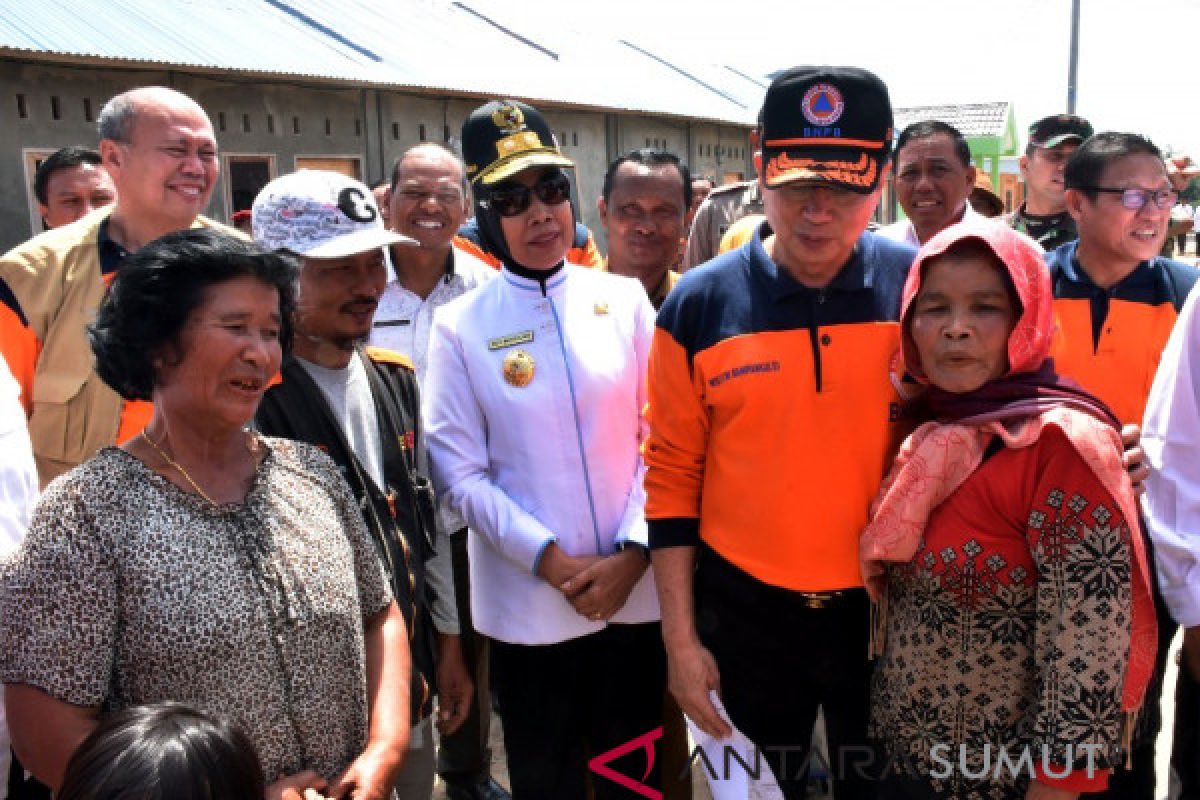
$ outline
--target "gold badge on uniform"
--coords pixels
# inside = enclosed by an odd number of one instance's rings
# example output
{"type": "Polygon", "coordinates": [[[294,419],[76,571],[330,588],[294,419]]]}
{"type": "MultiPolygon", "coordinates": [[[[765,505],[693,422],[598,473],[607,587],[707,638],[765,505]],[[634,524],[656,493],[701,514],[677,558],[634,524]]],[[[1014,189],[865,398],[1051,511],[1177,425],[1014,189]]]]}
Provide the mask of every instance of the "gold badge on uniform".
{"type": "Polygon", "coordinates": [[[503,361],[503,374],[506,382],[515,387],[522,388],[530,384],[533,379],[535,371],[535,361],[529,353],[523,350],[515,350],[508,354],[503,361]]]}
{"type": "Polygon", "coordinates": [[[607,302],[597,302],[594,306],[594,313],[597,315],[607,315],[609,312],[609,306],[607,302]]]}

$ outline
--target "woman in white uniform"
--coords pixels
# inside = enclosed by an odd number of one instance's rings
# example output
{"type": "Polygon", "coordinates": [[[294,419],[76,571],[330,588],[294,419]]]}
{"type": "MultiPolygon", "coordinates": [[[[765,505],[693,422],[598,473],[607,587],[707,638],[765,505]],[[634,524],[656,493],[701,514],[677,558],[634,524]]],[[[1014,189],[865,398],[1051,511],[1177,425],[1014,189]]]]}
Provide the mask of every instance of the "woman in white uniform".
{"type": "MultiPolygon", "coordinates": [[[[647,563],[640,444],[646,432],[640,413],[646,402],[645,374],[655,315],[639,282],[565,262],[575,229],[569,181],[562,170],[574,165],[559,152],[547,124],[534,108],[512,101],[493,101],[474,111],[463,125],[463,147],[481,235],[503,262],[501,277],[441,308],[434,320],[423,411],[436,484],[442,498],[468,519],[473,615],[477,629],[493,639],[492,666],[515,800],[584,798],[589,760],[660,727],[665,675],[657,602],[647,563]]],[[[652,748],[636,748],[591,777],[596,798],[630,797],[629,782],[659,787],[657,768],[642,782],[652,748]]]]}

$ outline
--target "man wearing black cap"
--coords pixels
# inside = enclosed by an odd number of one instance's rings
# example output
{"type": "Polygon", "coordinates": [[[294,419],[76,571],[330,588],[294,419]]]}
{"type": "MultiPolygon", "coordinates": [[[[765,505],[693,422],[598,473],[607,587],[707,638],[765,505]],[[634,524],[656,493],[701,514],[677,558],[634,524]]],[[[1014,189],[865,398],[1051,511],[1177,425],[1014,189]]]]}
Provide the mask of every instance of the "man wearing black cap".
{"type": "Polygon", "coordinates": [[[1065,196],[1064,171],[1067,160],[1083,141],[1093,135],[1093,128],[1087,120],[1076,115],[1060,114],[1043,118],[1031,125],[1025,154],[1018,160],[1025,187],[1026,196],[1020,207],[1006,219],[1012,227],[1032,237],[1046,250],[1050,251],[1077,238],[1078,234],[1074,220],[1067,210],[1065,196]]]}
{"type": "Polygon", "coordinates": [[[873,73],[850,67],[799,67],[780,74],[767,91],[763,111],[760,183],[767,221],[747,244],[685,274],[660,311],[649,364],[650,432],[646,447],[649,537],[668,654],[670,687],[689,717],[708,735],[725,736],[731,731],[714,706],[709,692],[717,691],[733,724],[762,750],[787,799],[805,797],[808,746],[818,706],[824,713],[836,794],[840,799],[874,797],[869,775],[877,767],[867,746],[869,605],[858,568],[857,545],[867,511],[905,426],[887,367],[899,349],[899,297],[915,249],[867,232],[890,154],[893,115],[886,87],[873,73]]]}

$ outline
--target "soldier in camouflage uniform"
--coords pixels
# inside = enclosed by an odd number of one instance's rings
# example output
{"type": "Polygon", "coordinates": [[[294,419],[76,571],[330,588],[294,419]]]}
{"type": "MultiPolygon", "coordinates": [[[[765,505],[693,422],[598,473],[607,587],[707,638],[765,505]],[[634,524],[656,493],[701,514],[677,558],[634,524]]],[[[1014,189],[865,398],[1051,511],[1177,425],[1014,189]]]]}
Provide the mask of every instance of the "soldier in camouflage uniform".
{"type": "Polygon", "coordinates": [[[1004,218],[1011,227],[1028,235],[1049,251],[1078,238],[1075,222],[1066,209],[1063,170],[1068,159],[1083,141],[1093,134],[1093,128],[1087,120],[1074,115],[1060,114],[1041,119],[1031,125],[1025,155],[1020,158],[1019,165],[1026,189],[1026,198],[1019,208],[1004,218]]]}

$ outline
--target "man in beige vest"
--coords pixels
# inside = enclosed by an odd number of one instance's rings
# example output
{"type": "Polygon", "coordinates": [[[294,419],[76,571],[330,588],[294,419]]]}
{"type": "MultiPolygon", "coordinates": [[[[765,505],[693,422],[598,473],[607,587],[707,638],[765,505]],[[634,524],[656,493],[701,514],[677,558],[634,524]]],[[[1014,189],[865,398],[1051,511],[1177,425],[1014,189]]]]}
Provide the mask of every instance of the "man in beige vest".
{"type": "Polygon", "coordinates": [[[146,86],[117,95],[106,104],[98,120],[101,160],[117,186],[117,204],[93,212],[75,222],[37,236],[0,257],[0,309],[8,318],[0,348],[22,389],[36,461],[42,485],[88,458],[101,447],[120,442],[137,434],[149,418],[148,403],[125,402],[96,376],[86,330],[107,284],[127,255],[167,233],[194,226],[216,226],[199,215],[211,196],[218,174],[217,144],[209,117],[196,102],[175,90],[146,86]]]}

